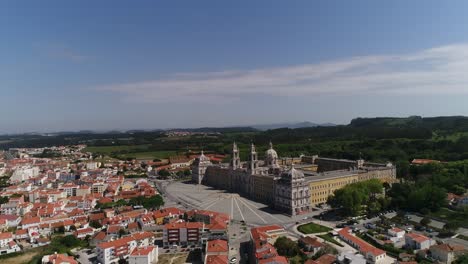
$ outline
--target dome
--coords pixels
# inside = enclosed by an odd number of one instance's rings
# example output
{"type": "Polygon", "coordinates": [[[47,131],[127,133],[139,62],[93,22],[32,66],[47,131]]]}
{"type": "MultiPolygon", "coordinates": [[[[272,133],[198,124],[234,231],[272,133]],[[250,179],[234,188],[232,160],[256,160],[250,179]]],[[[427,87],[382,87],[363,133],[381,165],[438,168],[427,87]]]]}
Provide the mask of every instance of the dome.
{"type": "Polygon", "coordinates": [[[287,178],[294,179],[304,178],[304,175],[302,171],[298,170],[295,169],[293,165],[290,170],[284,173],[284,174],[287,178]]]}
{"type": "Polygon", "coordinates": [[[273,148],[273,147],[271,140],[269,144],[269,148],[265,153],[265,155],[266,159],[270,159],[268,158],[274,159],[272,158],[277,159],[278,157],[277,153],[273,148]]]}
{"type": "Polygon", "coordinates": [[[277,152],[273,149],[272,148],[268,149],[265,153],[265,157],[268,159],[269,158],[273,158],[277,159],[278,157],[277,152]]]}

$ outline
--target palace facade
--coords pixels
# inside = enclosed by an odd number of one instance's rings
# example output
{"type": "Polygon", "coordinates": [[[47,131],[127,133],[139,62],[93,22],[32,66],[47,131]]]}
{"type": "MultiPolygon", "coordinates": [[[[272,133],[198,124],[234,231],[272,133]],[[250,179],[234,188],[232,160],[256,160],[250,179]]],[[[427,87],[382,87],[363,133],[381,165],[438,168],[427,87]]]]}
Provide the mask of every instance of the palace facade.
{"type": "Polygon", "coordinates": [[[329,195],[332,195],[335,190],[343,187],[348,184],[369,179],[378,179],[384,182],[392,183],[396,181],[396,168],[390,163],[386,164],[368,163],[363,160],[358,161],[323,158],[316,156],[302,156],[298,158],[280,158],[270,142],[269,149],[265,152],[264,160],[259,160],[255,145],[251,145],[248,161],[242,162],[239,156],[239,150],[235,142],[233,146],[231,163],[213,165],[203,153],[194,161],[192,168],[192,176],[193,182],[236,193],[267,205],[274,209],[289,215],[296,215],[308,212],[315,206],[326,202],[329,195]]]}

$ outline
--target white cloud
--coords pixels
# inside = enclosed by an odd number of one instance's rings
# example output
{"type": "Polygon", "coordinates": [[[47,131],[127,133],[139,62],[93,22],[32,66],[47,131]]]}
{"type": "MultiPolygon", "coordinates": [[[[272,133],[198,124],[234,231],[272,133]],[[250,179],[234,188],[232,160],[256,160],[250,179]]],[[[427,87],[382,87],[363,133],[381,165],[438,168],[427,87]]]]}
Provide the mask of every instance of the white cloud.
{"type": "Polygon", "coordinates": [[[409,95],[428,94],[468,94],[468,44],[460,44],[437,47],[408,54],[377,56],[365,56],[312,64],[284,67],[247,70],[238,70],[198,73],[179,73],[162,79],[130,83],[116,84],[98,87],[97,89],[121,94],[130,100],[143,101],[175,101],[218,102],[234,100],[254,94],[262,94],[274,96],[305,96],[325,94],[338,94],[342,95],[370,93],[379,94],[405,94],[409,95]]]}

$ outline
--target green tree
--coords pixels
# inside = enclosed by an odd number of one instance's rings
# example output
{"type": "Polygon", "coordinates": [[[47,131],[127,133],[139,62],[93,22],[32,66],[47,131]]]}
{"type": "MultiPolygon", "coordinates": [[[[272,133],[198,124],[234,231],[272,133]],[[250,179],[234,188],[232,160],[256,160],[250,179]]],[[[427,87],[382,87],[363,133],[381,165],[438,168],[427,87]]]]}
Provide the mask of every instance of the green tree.
{"type": "Polygon", "coordinates": [[[0,199],[0,204],[4,204],[9,202],[9,197],[5,196],[1,196],[0,199]]]}
{"type": "Polygon", "coordinates": [[[468,254],[464,254],[462,255],[457,258],[456,259],[453,263],[456,264],[468,264],[468,254]]]}
{"type": "Polygon", "coordinates": [[[97,228],[101,228],[102,226],[98,221],[94,220],[92,220],[91,222],[90,220],[89,226],[90,226],[97,229],[97,228]]]}
{"type": "Polygon", "coordinates": [[[428,226],[430,224],[431,220],[429,217],[425,217],[421,219],[420,224],[423,226],[428,226]]]}
{"type": "Polygon", "coordinates": [[[119,235],[119,237],[121,237],[127,234],[127,231],[125,229],[121,228],[118,233],[119,235]]]}
{"type": "Polygon", "coordinates": [[[301,254],[301,251],[297,243],[286,237],[279,237],[274,244],[274,246],[276,249],[279,255],[284,256],[291,258],[297,256],[301,254]]]}
{"type": "Polygon", "coordinates": [[[453,232],[454,232],[460,227],[460,223],[459,223],[455,221],[450,221],[446,223],[443,228],[448,231],[453,232]]]}

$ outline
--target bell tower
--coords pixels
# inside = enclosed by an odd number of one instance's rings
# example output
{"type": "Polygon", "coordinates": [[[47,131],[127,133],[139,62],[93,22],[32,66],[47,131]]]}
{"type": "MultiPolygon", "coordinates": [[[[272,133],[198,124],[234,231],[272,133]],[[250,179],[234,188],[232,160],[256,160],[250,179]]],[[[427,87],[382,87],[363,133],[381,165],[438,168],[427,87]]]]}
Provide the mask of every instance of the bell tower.
{"type": "Polygon", "coordinates": [[[239,150],[236,143],[234,142],[233,144],[232,153],[231,167],[234,171],[235,170],[240,168],[240,163],[239,150]]]}
{"type": "Polygon", "coordinates": [[[258,155],[255,148],[255,146],[252,142],[249,157],[249,168],[250,172],[252,175],[257,173],[258,165],[258,155]]]}

